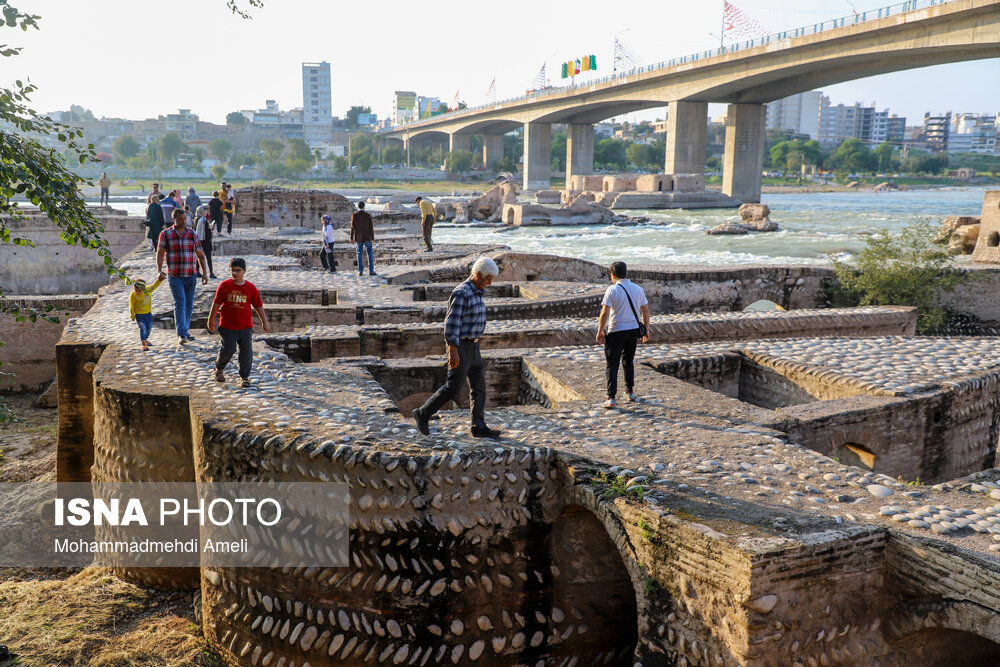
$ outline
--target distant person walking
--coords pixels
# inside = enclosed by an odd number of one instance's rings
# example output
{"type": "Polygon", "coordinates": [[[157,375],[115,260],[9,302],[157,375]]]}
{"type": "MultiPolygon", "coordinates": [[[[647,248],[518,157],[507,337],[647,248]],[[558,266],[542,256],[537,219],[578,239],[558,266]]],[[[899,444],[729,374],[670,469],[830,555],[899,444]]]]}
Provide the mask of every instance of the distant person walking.
{"type": "Polygon", "coordinates": [[[627,279],[627,268],[625,262],[617,261],[610,265],[609,273],[612,284],[605,292],[598,323],[597,342],[605,344],[607,399],[604,403],[605,408],[612,409],[616,407],[617,380],[619,364],[623,364],[627,400],[633,403],[638,400],[634,390],[634,358],[640,335],[640,325],[645,333],[641,337],[642,342],[647,342],[650,313],[644,290],[627,279]]]}
{"type": "Polygon", "coordinates": [[[223,209],[223,202],[218,191],[214,191],[212,197],[209,202],[209,218],[210,222],[214,223],[216,228],[216,232],[221,234],[224,216],[223,209]]]}
{"type": "Polygon", "coordinates": [[[429,435],[429,419],[449,401],[455,397],[468,380],[470,388],[472,429],[471,434],[475,437],[499,438],[500,432],[487,426],[485,419],[486,386],[479,340],[486,327],[486,311],[483,296],[485,287],[489,286],[499,271],[495,261],[486,257],[481,257],[473,264],[470,277],[458,285],[451,294],[445,321],[445,338],[448,355],[448,370],[446,383],[419,408],[415,409],[412,414],[418,429],[424,435],[429,435]]]}
{"type": "Polygon", "coordinates": [[[152,202],[154,196],[161,196],[162,194],[160,191],[160,183],[152,183],[152,189],[147,196],[147,204],[152,202]]]}
{"type": "Polygon", "coordinates": [[[213,334],[216,328],[216,316],[221,316],[218,329],[222,342],[215,364],[215,379],[221,383],[225,381],[224,371],[235,352],[239,349],[238,364],[241,388],[251,387],[250,375],[252,364],[252,344],[253,322],[251,309],[256,311],[265,333],[270,333],[271,330],[258,289],[250,282],[245,280],[246,263],[243,258],[235,257],[230,262],[230,266],[232,278],[224,281],[218,286],[208,319],[207,330],[213,334]]]}
{"type": "Polygon", "coordinates": [[[196,287],[195,265],[200,265],[202,273],[202,284],[207,284],[208,274],[204,253],[196,233],[187,226],[187,218],[183,210],[173,208],[173,225],[163,230],[160,234],[156,259],[157,272],[163,272],[165,259],[168,268],[170,289],[174,300],[174,312],[178,341],[182,345],[194,339],[189,330],[196,287]]]}
{"type": "Polygon", "coordinates": [[[111,182],[106,173],[107,172],[103,172],[98,182],[100,189],[100,204],[107,206],[109,202],[109,195],[111,182]]]}
{"type": "Polygon", "coordinates": [[[202,204],[200,197],[196,193],[194,187],[189,187],[187,196],[184,201],[185,205],[189,207],[191,211],[196,212],[202,204]]]}
{"type": "Polygon", "coordinates": [[[164,225],[169,224],[172,219],[173,210],[177,208],[177,203],[174,198],[174,192],[172,191],[160,199],[160,205],[163,210],[164,225]]]}
{"type": "Polygon", "coordinates": [[[227,222],[227,235],[232,235],[233,218],[235,211],[235,198],[231,184],[224,183],[223,209],[227,222]]]}
{"type": "Polygon", "coordinates": [[[203,205],[198,207],[196,214],[196,225],[195,230],[201,244],[205,256],[210,278],[217,279],[214,270],[212,260],[212,224],[207,218],[207,208],[203,205]]]}
{"type": "Polygon", "coordinates": [[[152,327],[151,304],[151,295],[160,285],[167,275],[162,272],[158,274],[157,279],[151,286],[147,287],[144,280],[135,280],[133,292],[129,296],[129,310],[130,318],[137,323],[139,329],[141,346],[144,351],[150,346],[148,339],[152,327]]]}
{"type": "Polygon", "coordinates": [[[361,200],[358,204],[359,211],[353,212],[350,229],[350,241],[356,244],[358,270],[360,276],[364,274],[363,254],[367,252],[369,275],[374,276],[373,251],[374,232],[372,216],[365,209],[365,202],[361,200]]]}
{"type": "Polygon", "coordinates": [[[432,228],[436,218],[436,212],[434,204],[430,201],[418,196],[415,200],[419,206],[421,218],[421,223],[424,243],[428,252],[433,251],[432,241],[431,240],[432,228]]]}
{"type": "Polygon", "coordinates": [[[144,224],[149,228],[147,235],[151,240],[152,249],[156,252],[158,244],[158,240],[165,223],[163,212],[160,202],[162,195],[161,194],[151,195],[152,199],[147,207],[145,220],[144,224]]]}
{"type": "Polygon", "coordinates": [[[323,268],[328,270],[332,273],[336,273],[336,263],[333,255],[335,238],[331,215],[323,215],[322,218],[323,227],[322,232],[322,248],[320,257],[323,268]]]}

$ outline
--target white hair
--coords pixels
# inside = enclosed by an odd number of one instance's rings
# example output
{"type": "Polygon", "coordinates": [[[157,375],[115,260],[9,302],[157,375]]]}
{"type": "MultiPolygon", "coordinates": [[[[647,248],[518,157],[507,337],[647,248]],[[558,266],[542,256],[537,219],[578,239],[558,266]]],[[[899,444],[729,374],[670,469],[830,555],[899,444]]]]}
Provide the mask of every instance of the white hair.
{"type": "Polygon", "coordinates": [[[481,257],[473,264],[470,275],[475,276],[477,273],[484,277],[498,275],[499,271],[497,264],[490,257],[481,257]]]}

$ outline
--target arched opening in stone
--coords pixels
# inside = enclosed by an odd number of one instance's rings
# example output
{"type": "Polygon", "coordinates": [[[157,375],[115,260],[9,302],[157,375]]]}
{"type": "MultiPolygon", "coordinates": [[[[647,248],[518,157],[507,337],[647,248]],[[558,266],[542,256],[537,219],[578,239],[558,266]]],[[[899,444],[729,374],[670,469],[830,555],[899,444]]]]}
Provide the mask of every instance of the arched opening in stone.
{"type": "Polygon", "coordinates": [[[854,466],[873,471],[875,466],[875,454],[865,447],[855,443],[844,443],[838,447],[832,452],[831,457],[843,464],[854,466]]]}
{"type": "Polygon", "coordinates": [[[637,604],[633,584],[620,553],[602,523],[587,509],[576,505],[566,507],[553,524],[546,540],[553,573],[550,595],[552,609],[559,609],[562,613],[552,611],[546,616],[566,616],[561,624],[564,629],[573,623],[577,629],[557,645],[549,645],[549,657],[580,656],[582,664],[594,664],[600,655],[600,664],[631,665],[638,638],[637,604]]]}
{"type": "Polygon", "coordinates": [[[662,180],[658,180],[657,183],[657,191],[659,192],[663,190],[663,184],[662,180]]]}
{"type": "Polygon", "coordinates": [[[990,247],[995,247],[1000,246],[1000,233],[996,232],[992,232],[987,238],[987,245],[990,247]]]}
{"type": "Polygon", "coordinates": [[[507,221],[505,221],[509,224],[513,224],[515,219],[515,212],[512,206],[511,208],[508,208],[507,217],[507,221]]]}
{"type": "Polygon", "coordinates": [[[901,664],[920,665],[947,665],[951,667],[975,667],[1000,664],[1000,645],[974,633],[958,630],[939,628],[929,628],[902,638],[892,645],[892,654],[903,659],[901,664]]]}

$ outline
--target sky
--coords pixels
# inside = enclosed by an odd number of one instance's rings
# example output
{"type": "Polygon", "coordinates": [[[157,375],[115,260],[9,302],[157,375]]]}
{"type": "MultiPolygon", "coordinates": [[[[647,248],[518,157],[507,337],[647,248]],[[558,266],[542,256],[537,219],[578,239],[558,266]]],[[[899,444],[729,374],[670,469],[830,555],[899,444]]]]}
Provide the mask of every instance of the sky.
{"type": "MultiPolygon", "coordinates": [[[[616,37],[638,55],[639,64],[649,64],[719,46],[723,0],[610,3],[605,0],[508,0],[492,3],[457,0],[350,2],[325,0],[264,0],[263,8],[251,8],[252,21],[232,15],[224,0],[12,0],[17,9],[41,15],[40,30],[0,32],[0,42],[25,48],[21,55],[3,62],[0,85],[25,77],[39,87],[30,102],[38,111],[66,110],[73,103],[92,110],[96,116],[145,119],[188,108],[205,120],[222,124],[228,111],[262,108],[266,99],[275,99],[283,110],[302,106],[301,63],[325,60],[331,64],[334,115],[343,117],[350,105],[368,105],[381,118],[391,115],[394,90],[409,90],[451,104],[456,95],[471,107],[485,102],[494,79],[497,99],[520,95],[531,86],[544,62],[552,85],[561,85],[559,63],[590,54],[597,55],[597,77],[611,73],[613,46],[616,37]]],[[[919,124],[925,112],[1000,112],[1000,58],[925,68],[854,81],[822,89],[834,103],[871,103],[908,118],[908,124],[919,124]]],[[[862,0],[730,0],[767,34],[888,5],[862,0]]],[[[663,117],[662,109],[630,114],[631,121],[663,117]]],[[[725,107],[710,106],[713,117],[725,107]]]]}

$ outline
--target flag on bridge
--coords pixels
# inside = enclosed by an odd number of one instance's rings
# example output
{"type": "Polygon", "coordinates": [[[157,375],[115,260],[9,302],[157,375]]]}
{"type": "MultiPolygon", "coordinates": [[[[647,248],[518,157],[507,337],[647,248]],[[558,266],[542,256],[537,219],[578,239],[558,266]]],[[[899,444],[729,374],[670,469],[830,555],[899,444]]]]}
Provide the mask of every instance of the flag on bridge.
{"type": "Polygon", "coordinates": [[[547,84],[546,69],[546,63],[543,63],[531,86],[533,90],[539,90],[545,88],[547,84]]]}
{"type": "Polygon", "coordinates": [[[487,98],[495,102],[496,95],[495,84],[495,77],[494,77],[488,89],[486,94],[487,98]]]}
{"type": "Polygon", "coordinates": [[[724,0],[724,20],[723,37],[728,37],[736,41],[747,39],[767,34],[767,31],[754,19],[745,13],[727,0],[724,0]]]}
{"type": "Polygon", "coordinates": [[[637,68],[639,64],[639,60],[634,51],[617,38],[615,38],[614,45],[614,57],[613,70],[615,73],[619,69],[628,70],[637,68]]]}

